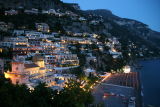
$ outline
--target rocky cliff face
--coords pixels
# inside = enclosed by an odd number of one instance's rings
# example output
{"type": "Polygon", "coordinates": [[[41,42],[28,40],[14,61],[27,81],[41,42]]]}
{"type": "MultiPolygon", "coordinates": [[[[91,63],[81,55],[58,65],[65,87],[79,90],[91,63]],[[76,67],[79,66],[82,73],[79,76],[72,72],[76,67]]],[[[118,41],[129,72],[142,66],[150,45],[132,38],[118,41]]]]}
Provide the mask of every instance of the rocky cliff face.
{"type": "MultiPolygon", "coordinates": [[[[90,14],[99,15],[103,17],[104,21],[104,23],[107,23],[112,22],[111,26],[114,22],[114,25],[116,25],[122,28],[127,29],[130,33],[131,34],[137,36],[141,37],[140,38],[145,40],[149,42],[154,45],[158,46],[160,49],[160,43],[157,41],[160,41],[160,32],[155,31],[149,28],[148,25],[145,24],[141,22],[134,20],[123,18],[117,16],[113,14],[112,13],[112,12],[108,10],[104,10],[105,9],[101,10],[93,10],[85,11],[90,14]]],[[[115,29],[114,26],[113,29],[115,29]]]]}
{"type": "MultiPolygon", "coordinates": [[[[82,16],[86,18],[88,22],[84,23],[77,21],[79,22],[77,22],[66,20],[66,23],[71,23],[69,24],[64,24],[64,19],[60,22],[63,22],[62,24],[63,28],[68,31],[79,32],[87,32],[92,33],[103,34],[108,35],[108,33],[111,33],[111,35],[115,36],[117,35],[123,37],[126,35],[126,38],[131,38],[130,34],[131,36],[135,38],[137,37],[146,41],[150,43],[159,47],[160,47],[160,42],[159,44],[160,38],[160,33],[152,30],[145,24],[141,22],[134,20],[123,18],[117,16],[113,14],[112,13],[111,11],[102,9],[94,10],[83,11],[79,10],[79,6],[76,4],[68,4],[64,3],[59,0],[0,0],[0,8],[16,8],[23,7],[29,9],[33,8],[42,9],[60,9],[64,11],[64,12],[68,10],[73,12],[74,13],[79,15],[79,17],[82,16]],[[89,24],[91,20],[101,20],[102,18],[103,22],[95,26],[89,24]],[[94,17],[90,18],[90,15],[94,17]],[[97,17],[98,15],[98,19],[97,17]]],[[[48,20],[50,19],[45,19],[48,20]]]]}
{"type": "Polygon", "coordinates": [[[39,9],[39,8],[44,9],[54,8],[55,6],[55,0],[0,0],[0,8],[11,8],[15,9],[16,8],[23,7],[28,9],[32,8],[36,8],[39,9]]]}
{"type": "Polygon", "coordinates": [[[114,16],[110,10],[102,9],[98,9],[96,10],[87,10],[86,12],[90,14],[96,15],[103,16],[103,18],[112,19],[119,19],[119,17],[115,15],[114,16]]]}

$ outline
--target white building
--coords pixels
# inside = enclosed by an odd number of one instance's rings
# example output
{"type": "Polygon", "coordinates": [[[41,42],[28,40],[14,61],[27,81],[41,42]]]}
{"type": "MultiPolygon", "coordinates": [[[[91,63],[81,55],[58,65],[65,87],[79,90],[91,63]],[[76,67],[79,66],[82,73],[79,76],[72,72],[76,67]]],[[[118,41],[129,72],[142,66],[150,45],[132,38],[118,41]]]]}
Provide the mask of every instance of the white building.
{"type": "Polygon", "coordinates": [[[19,36],[15,37],[5,38],[4,42],[0,42],[1,47],[2,46],[9,47],[15,47],[17,45],[28,45],[28,39],[23,36],[19,36]]]}
{"type": "Polygon", "coordinates": [[[29,14],[38,14],[38,9],[33,8],[30,10],[25,10],[24,13],[29,14]]]}
{"type": "Polygon", "coordinates": [[[14,46],[15,45],[11,42],[0,42],[0,46],[5,47],[9,47],[9,48],[14,46]]]}
{"type": "Polygon", "coordinates": [[[30,31],[25,31],[26,36],[30,39],[34,39],[39,38],[41,37],[39,36],[44,34],[42,32],[30,31]]]}
{"type": "Polygon", "coordinates": [[[109,50],[109,52],[112,56],[112,57],[116,59],[117,58],[123,57],[122,56],[122,52],[112,51],[114,50],[109,50]]]}
{"type": "Polygon", "coordinates": [[[42,10],[42,14],[49,14],[49,11],[45,10],[42,10]]]}
{"type": "Polygon", "coordinates": [[[74,43],[87,44],[92,44],[91,40],[87,38],[83,38],[81,37],[82,38],[78,37],[80,38],[76,37],[72,37],[62,36],[61,39],[62,43],[74,43]]]}
{"type": "Polygon", "coordinates": [[[5,10],[5,15],[17,15],[18,13],[19,12],[13,9],[10,10],[6,11],[5,10]]]}
{"type": "Polygon", "coordinates": [[[78,66],[79,64],[79,60],[77,56],[77,54],[58,54],[60,55],[55,55],[56,59],[55,61],[58,63],[60,63],[61,67],[63,65],[68,65],[65,67],[74,66],[78,66]]]}
{"type": "Polygon", "coordinates": [[[24,35],[25,33],[25,31],[23,30],[14,30],[13,33],[13,35],[20,36],[20,35],[24,35]]]}
{"type": "Polygon", "coordinates": [[[36,27],[37,31],[46,32],[50,32],[50,30],[48,24],[44,23],[36,23],[36,27]]]}
{"type": "Polygon", "coordinates": [[[82,21],[86,21],[88,19],[83,18],[85,17],[80,17],[79,20],[82,21]]]}
{"type": "Polygon", "coordinates": [[[48,10],[48,13],[50,14],[54,14],[58,13],[54,10],[56,9],[52,9],[48,10]]]}

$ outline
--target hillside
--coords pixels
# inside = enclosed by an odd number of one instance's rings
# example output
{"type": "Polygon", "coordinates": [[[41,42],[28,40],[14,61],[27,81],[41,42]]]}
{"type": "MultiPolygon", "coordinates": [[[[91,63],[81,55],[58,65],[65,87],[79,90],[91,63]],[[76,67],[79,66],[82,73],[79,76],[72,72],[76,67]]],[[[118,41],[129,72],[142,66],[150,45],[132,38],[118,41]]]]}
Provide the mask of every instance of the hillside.
{"type": "MultiPolygon", "coordinates": [[[[141,68],[141,65],[137,64],[137,61],[150,58],[160,58],[160,33],[152,30],[145,24],[135,20],[123,18],[115,15],[109,10],[102,9],[85,11],[80,9],[79,5],[74,3],[64,3],[59,0],[0,0],[0,75],[4,75],[5,78],[0,78],[0,94],[2,97],[0,100],[5,107],[21,107],[25,105],[29,107],[35,107],[39,106],[50,107],[54,106],[61,107],[86,107],[103,107],[103,103],[95,104],[96,100],[93,99],[95,92],[95,88],[102,85],[106,81],[115,75],[113,81],[115,85],[119,85],[127,87],[133,87],[132,92],[133,90],[134,95],[127,91],[126,95],[122,92],[113,92],[117,87],[113,88],[108,92],[97,98],[102,98],[102,100],[106,102],[110,95],[119,96],[119,102],[116,96],[116,107],[121,105],[128,106],[132,99],[134,99],[133,106],[141,107],[141,103],[139,95],[141,91],[138,80],[138,74],[131,71],[141,68]],[[4,79],[10,79],[10,82],[4,79]],[[120,77],[116,75],[120,73],[120,77]],[[114,81],[115,78],[118,81],[114,81]],[[125,101],[122,100],[122,96],[125,101]]],[[[112,105],[114,99],[109,103],[107,103],[112,105]]]]}
{"type": "Polygon", "coordinates": [[[33,8],[37,8],[40,9],[38,8],[44,9],[55,8],[58,3],[60,3],[60,1],[58,0],[7,0],[3,1],[5,0],[0,0],[0,8],[14,8],[12,9],[23,7],[29,9],[33,8]]]}
{"type": "Polygon", "coordinates": [[[19,0],[6,1],[0,0],[0,7],[6,8],[6,9],[10,8],[14,9],[19,7],[23,7],[25,9],[38,8],[36,9],[42,10],[55,9],[56,11],[60,11],[61,13],[70,12],[76,16],[70,16],[66,15],[59,17],[60,16],[48,15],[41,15],[43,14],[35,15],[30,15],[22,14],[10,16],[1,16],[0,21],[9,22],[13,23],[14,24],[16,29],[20,29],[25,27],[26,31],[28,29],[33,29],[35,30],[34,26],[36,22],[43,22],[49,24],[51,31],[57,31],[60,29],[66,32],[68,31],[82,33],[95,33],[99,35],[102,35],[106,37],[113,36],[117,37],[121,40],[126,42],[128,41],[132,41],[141,46],[138,47],[149,47],[154,49],[152,50],[156,50],[156,48],[160,48],[159,46],[160,44],[159,42],[160,38],[160,33],[152,30],[145,24],[141,22],[135,20],[123,18],[117,16],[113,14],[112,13],[111,11],[103,9],[93,10],[89,10],[85,11],[79,10],[79,6],[76,4],[72,4],[64,3],[58,0],[23,0],[19,1],[19,0]],[[86,20],[79,20],[79,18],[83,18],[86,20]]]}
{"type": "Polygon", "coordinates": [[[157,41],[160,41],[160,32],[155,31],[149,28],[149,26],[143,23],[132,19],[122,18],[117,16],[113,14],[112,13],[111,11],[102,9],[97,9],[99,10],[91,10],[85,11],[89,14],[92,14],[102,16],[104,20],[107,24],[107,22],[112,22],[116,25],[126,29],[132,34],[136,36],[139,36],[140,38],[145,40],[158,47],[160,46],[159,42],[157,41]]]}

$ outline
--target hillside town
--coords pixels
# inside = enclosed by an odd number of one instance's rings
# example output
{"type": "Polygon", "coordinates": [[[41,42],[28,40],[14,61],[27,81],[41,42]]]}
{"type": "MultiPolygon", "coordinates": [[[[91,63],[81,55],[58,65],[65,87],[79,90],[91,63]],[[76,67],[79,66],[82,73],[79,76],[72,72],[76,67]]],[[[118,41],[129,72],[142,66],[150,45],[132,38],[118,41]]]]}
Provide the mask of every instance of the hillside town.
{"type": "MultiPolygon", "coordinates": [[[[104,99],[109,96],[116,96],[120,97],[124,99],[129,99],[129,102],[127,103],[128,107],[134,107],[140,103],[136,101],[137,95],[135,95],[135,89],[138,94],[140,87],[138,76],[138,73],[132,73],[130,72],[136,69],[137,65],[133,65],[136,58],[145,58],[145,56],[153,56],[156,54],[160,54],[146,46],[136,42],[129,40],[126,44],[125,39],[119,37],[124,35],[114,35],[108,32],[104,31],[104,34],[100,34],[98,31],[92,32],[89,30],[80,32],[76,26],[82,25],[83,30],[83,24],[95,28],[93,27],[101,26],[104,21],[103,17],[99,15],[90,14],[89,16],[81,15],[70,10],[65,11],[60,9],[56,9],[40,10],[36,8],[28,9],[23,9],[23,13],[21,7],[18,9],[7,9],[3,11],[3,15],[4,19],[0,17],[0,31],[2,36],[0,38],[0,74],[4,75],[5,79],[10,79],[11,83],[15,85],[21,85],[25,84],[30,90],[32,90],[41,83],[45,83],[47,87],[48,87],[59,92],[65,88],[70,81],[70,80],[74,80],[80,83],[80,87],[85,90],[91,90],[97,102],[99,103],[99,95],[104,99]],[[11,22],[13,21],[4,21],[6,17],[17,16],[19,15],[26,15],[26,17],[35,16],[41,19],[41,16],[45,15],[56,18],[59,20],[63,20],[63,18],[68,18],[68,21],[75,22],[73,28],[69,25],[66,27],[60,27],[61,25],[54,26],[49,26],[53,23],[46,23],[45,21],[41,21],[33,22],[34,24],[24,26],[18,26],[11,22]],[[111,90],[111,92],[103,92],[103,94],[98,91],[103,89],[106,85],[104,84],[110,84],[112,83],[116,85],[110,85],[108,90],[111,90]],[[117,85],[120,85],[119,89],[122,88],[122,92],[116,94],[114,90],[117,85]],[[130,86],[130,89],[125,88],[130,86]],[[56,29],[57,26],[61,28],[56,29]]],[[[124,107],[126,104],[123,99],[122,103],[121,101],[113,100],[118,104],[123,105],[119,107],[124,107]]],[[[72,4],[72,8],[76,10],[80,10],[80,7],[76,4],[72,4]]],[[[109,24],[106,24],[107,28],[110,30],[113,27],[109,24]]],[[[125,22],[116,21],[114,22],[123,25],[125,22]]]]}
{"type": "MultiPolygon", "coordinates": [[[[0,66],[2,67],[1,73],[4,73],[6,78],[10,78],[11,79],[13,84],[27,84],[30,88],[34,88],[34,86],[40,82],[44,82],[50,87],[55,87],[61,89],[63,88],[68,79],[76,79],[76,75],[74,75],[70,73],[70,69],[72,69],[76,68],[80,66],[79,58],[77,54],[72,52],[72,51],[76,50],[77,46],[73,46],[77,44],[81,45],[79,53],[87,55],[86,58],[88,62],[92,61],[96,63],[96,56],[94,56],[92,52],[93,50],[89,48],[86,48],[93,44],[96,44],[97,48],[96,52],[97,51],[99,50],[103,52],[103,44],[97,40],[98,35],[94,34],[73,33],[71,37],[71,35],[64,35],[54,32],[49,32],[48,34],[49,28],[49,26],[45,23],[35,23],[35,25],[37,29],[37,31],[15,30],[13,30],[12,37],[5,37],[3,41],[0,42],[1,49],[1,53],[5,52],[6,50],[10,50],[13,56],[10,58],[0,59],[4,63],[0,66]],[[11,72],[8,67],[7,73],[4,69],[5,66],[6,68],[7,63],[10,63],[11,67],[11,72]]],[[[108,43],[105,44],[110,48],[109,52],[112,56],[114,58],[122,57],[122,53],[115,50],[114,47],[115,44],[120,44],[116,38],[110,38],[108,43]]],[[[98,76],[95,71],[91,70],[95,68],[89,67],[83,70],[86,72],[86,76],[88,75],[87,73],[95,73],[97,77],[98,76]]]]}

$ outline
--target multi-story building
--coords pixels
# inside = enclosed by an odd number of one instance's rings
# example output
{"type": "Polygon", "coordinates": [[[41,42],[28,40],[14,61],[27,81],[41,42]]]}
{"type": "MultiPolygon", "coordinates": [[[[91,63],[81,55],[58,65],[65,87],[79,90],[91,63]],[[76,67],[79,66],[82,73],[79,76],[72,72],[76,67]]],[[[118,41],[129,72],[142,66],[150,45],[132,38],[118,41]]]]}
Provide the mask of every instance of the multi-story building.
{"type": "Polygon", "coordinates": [[[14,30],[13,33],[13,35],[18,36],[24,35],[25,34],[25,30],[14,30]]]}
{"type": "Polygon", "coordinates": [[[28,45],[28,39],[23,36],[16,36],[18,37],[13,37],[5,38],[3,42],[0,42],[1,47],[2,46],[9,47],[14,47],[20,45],[24,45],[24,46],[28,45]]]}
{"type": "Polygon", "coordinates": [[[79,60],[76,54],[70,54],[72,53],[68,54],[63,54],[55,55],[56,59],[55,60],[57,63],[56,62],[57,66],[71,67],[69,66],[78,66],[79,64],[79,60]]]}
{"type": "Polygon", "coordinates": [[[16,37],[12,37],[7,39],[8,42],[12,42],[13,44],[20,45],[27,45],[28,43],[28,38],[27,38],[23,36],[18,36],[16,37]]]}
{"type": "Polygon", "coordinates": [[[41,45],[42,49],[43,49],[43,53],[47,55],[54,55],[58,53],[68,53],[68,50],[65,45],[63,45],[59,43],[45,42],[44,44],[44,41],[41,45]]]}
{"type": "Polygon", "coordinates": [[[51,43],[53,42],[49,43],[45,43],[43,42],[42,41],[41,46],[43,50],[43,53],[47,55],[51,55],[55,54],[56,47],[55,44],[51,43]]]}
{"type": "Polygon", "coordinates": [[[46,32],[50,32],[50,30],[48,24],[44,23],[36,23],[36,27],[37,31],[46,32]]]}
{"type": "Polygon", "coordinates": [[[0,42],[0,46],[5,47],[9,47],[9,48],[14,46],[15,45],[11,42],[0,42]]]}
{"type": "Polygon", "coordinates": [[[73,37],[62,36],[64,37],[61,37],[62,44],[63,43],[70,43],[77,44],[75,43],[84,44],[92,44],[91,40],[87,38],[83,38],[73,37]]]}
{"type": "Polygon", "coordinates": [[[38,38],[40,39],[37,38],[37,39],[32,38],[34,39],[29,38],[31,39],[28,39],[29,45],[34,46],[41,46],[42,42],[42,39],[38,38]]]}
{"type": "Polygon", "coordinates": [[[29,82],[29,79],[35,79],[43,77],[46,71],[44,62],[42,58],[38,56],[37,56],[33,58],[33,62],[29,63],[25,63],[24,61],[14,61],[11,63],[12,67],[12,71],[10,72],[5,73],[5,77],[8,78],[10,78],[13,84],[25,84],[29,82]]]}
{"type": "Polygon", "coordinates": [[[48,14],[55,14],[58,13],[54,10],[56,9],[50,9],[49,11],[48,9],[48,14]]]}
{"type": "Polygon", "coordinates": [[[54,69],[54,67],[61,67],[63,70],[63,67],[68,67],[69,70],[70,67],[79,66],[79,60],[76,54],[70,54],[72,53],[68,54],[64,54],[50,55],[45,55],[45,59],[44,57],[46,66],[48,69],[54,69]]]}
{"type": "Polygon", "coordinates": [[[56,63],[56,56],[54,55],[46,55],[44,56],[45,62],[45,64],[52,64],[52,65],[56,63]]]}
{"type": "Polygon", "coordinates": [[[68,79],[75,79],[75,77],[74,75],[64,74],[54,74],[54,72],[47,71],[44,61],[44,59],[43,57],[39,55],[35,55],[32,60],[33,61],[27,62],[21,57],[22,58],[21,61],[19,56],[19,60],[16,60],[11,63],[12,67],[12,68],[11,72],[5,72],[5,78],[10,78],[12,83],[15,84],[25,84],[31,89],[33,89],[37,84],[38,86],[39,82],[46,83],[48,87],[52,87],[50,88],[55,89],[55,86],[60,88],[57,89],[61,89],[66,85],[64,84],[70,80],[68,79]]]}
{"type": "Polygon", "coordinates": [[[30,39],[30,38],[33,39],[39,38],[41,34],[42,36],[43,33],[42,32],[30,31],[25,31],[25,35],[30,39]]]}
{"type": "Polygon", "coordinates": [[[17,46],[13,48],[12,47],[13,52],[13,56],[20,55],[28,55],[32,53],[38,53],[43,50],[42,49],[41,47],[33,46],[19,46],[21,45],[17,46]]]}
{"type": "Polygon", "coordinates": [[[18,13],[18,11],[11,9],[12,10],[5,11],[5,15],[17,15],[18,13]]]}
{"type": "Polygon", "coordinates": [[[24,13],[29,14],[38,14],[38,9],[33,8],[30,10],[25,10],[24,13]]]}

